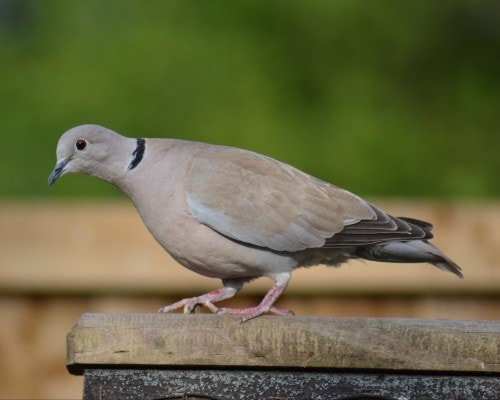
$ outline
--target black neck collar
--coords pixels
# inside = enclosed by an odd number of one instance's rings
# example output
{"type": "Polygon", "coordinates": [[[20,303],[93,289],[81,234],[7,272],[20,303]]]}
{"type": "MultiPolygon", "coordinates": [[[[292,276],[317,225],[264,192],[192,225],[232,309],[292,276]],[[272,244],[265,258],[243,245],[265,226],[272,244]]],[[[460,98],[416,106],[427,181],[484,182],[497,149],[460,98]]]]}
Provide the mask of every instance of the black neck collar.
{"type": "Polygon", "coordinates": [[[135,168],[142,160],[144,155],[145,147],[145,139],[139,138],[137,140],[137,145],[135,149],[132,154],[132,159],[128,167],[128,170],[131,170],[135,168]]]}

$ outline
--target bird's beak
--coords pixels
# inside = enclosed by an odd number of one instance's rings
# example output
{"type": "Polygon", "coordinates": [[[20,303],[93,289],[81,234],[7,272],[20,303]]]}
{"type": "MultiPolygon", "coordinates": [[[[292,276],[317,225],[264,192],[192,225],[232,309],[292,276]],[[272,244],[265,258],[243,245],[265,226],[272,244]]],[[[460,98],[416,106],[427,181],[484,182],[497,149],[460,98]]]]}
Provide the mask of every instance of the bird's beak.
{"type": "Polygon", "coordinates": [[[66,170],[65,168],[69,161],[69,159],[63,159],[56,164],[52,172],[49,176],[48,181],[48,186],[52,186],[55,181],[62,175],[63,175],[66,170]]]}

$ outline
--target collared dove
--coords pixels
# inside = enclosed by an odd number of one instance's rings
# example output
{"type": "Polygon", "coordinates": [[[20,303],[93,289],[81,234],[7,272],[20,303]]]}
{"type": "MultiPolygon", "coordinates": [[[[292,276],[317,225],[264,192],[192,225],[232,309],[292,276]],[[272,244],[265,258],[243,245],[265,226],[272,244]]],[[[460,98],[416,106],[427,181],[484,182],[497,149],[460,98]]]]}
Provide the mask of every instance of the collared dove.
{"type": "Polygon", "coordinates": [[[432,225],[415,219],[391,216],[354,194],[311,176],[289,165],[259,154],[241,149],[175,139],[144,139],[128,138],[98,125],[83,125],[71,129],[62,135],[57,146],[57,163],[48,180],[49,186],[66,173],[84,173],[110,182],[129,196],[150,232],[162,247],[183,266],[204,276],[222,279],[223,288],[196,297],[184,299],[159,310],[165,313],[183,307],[185,312],[193,312],[201,304],[213,312],[241,315],[243,321],[271,312],[282,315],[294,313],[273,306],[286,287],[295,268],[323,264],[337,266],[348,260],[357,258],[378,261],[406,263],[426,262],[463,278],[460,267],[429,242],[432,237],[432,225]],[[246,283],[264,275],[275,282],[258,306],[247,308],[218,308],[214,303],[234,296],[246,283]]]}

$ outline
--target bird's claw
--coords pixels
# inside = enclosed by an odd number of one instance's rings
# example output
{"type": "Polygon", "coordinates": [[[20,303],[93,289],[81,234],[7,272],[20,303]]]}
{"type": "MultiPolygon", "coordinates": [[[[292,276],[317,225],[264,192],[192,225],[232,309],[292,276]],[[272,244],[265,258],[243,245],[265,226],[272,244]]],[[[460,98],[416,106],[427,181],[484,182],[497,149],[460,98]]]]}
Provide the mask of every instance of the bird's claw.
{"type": "Polygon", "coordinates": [[[190,303],[186,303],[183,308],[183,313],[185,314],[189,314],[198,313],[201,305],[200,303],[196,303],[192,304],[190,303]]]}

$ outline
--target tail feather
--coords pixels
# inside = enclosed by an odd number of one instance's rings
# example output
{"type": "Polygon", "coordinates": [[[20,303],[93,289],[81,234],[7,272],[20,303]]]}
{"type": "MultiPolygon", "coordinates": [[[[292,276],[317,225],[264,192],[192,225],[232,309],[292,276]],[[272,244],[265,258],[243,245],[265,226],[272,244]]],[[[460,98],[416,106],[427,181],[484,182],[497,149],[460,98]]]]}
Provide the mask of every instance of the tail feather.
{"type": "Polygon", "coordinates": [[[462,279],[463,275],[459,266],[445,255],[436,247],[425,240],[415,240],[413,241],[394,241],[383,244],[359,247],[356,253],[357,256],[369,260],[386,262],[413,263],[423,262],[430,263],[443,270],[453,273],[462,279]]]}

